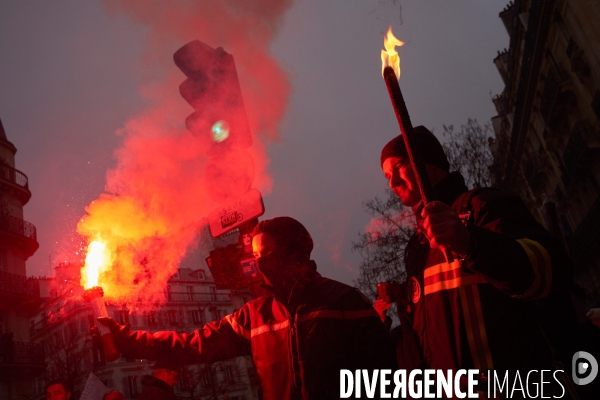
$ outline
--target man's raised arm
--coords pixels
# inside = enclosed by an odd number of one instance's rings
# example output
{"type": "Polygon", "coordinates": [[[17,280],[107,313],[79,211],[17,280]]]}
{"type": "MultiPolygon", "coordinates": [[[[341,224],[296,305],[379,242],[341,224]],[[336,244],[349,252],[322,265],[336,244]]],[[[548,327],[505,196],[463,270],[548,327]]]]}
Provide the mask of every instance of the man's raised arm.
{"type": "Polygon", "coordinates": [[[113,335],[116,347],[124,357],[130,358],[154,360],[167,358],[186,364],[205,362],[213,362],[250,354],[250,332],[247,328],[250,320],[250,311],[247,303],[245,306],[233,313],[219,320],[208,323],[198,330],[188,333],[180,333],[173,331],[150,332],[146,331],[132,331],[129,324],[120,325],[110,317],[99,317],[98,321],[109,327],[113,335]]]}

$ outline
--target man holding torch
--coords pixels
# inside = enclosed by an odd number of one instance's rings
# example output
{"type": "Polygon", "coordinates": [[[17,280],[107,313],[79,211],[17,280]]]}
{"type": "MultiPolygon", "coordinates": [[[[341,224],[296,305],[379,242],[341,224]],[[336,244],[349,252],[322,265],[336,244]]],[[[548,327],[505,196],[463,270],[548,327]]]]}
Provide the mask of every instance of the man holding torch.
{"type": "MultiPolygon", "coordinates": [[[[575,326],[574,315],[569,313],[570,299],[564,285],[572,279],[565,267],[570,265],[568,257],[550,234],[540,226],[520,199],[493,189],[468,190],[459,172],[450,173],[448,161],[437,138],[423,126],[414,127],[415,143],[420,149],[427,174],[421,178],[429,181],[433,189],[434,200],[424,205],[402,134],[391,140],[382,150],[380,160],[382,169],[390,187],[405,206],[412,208],[419,226],[407,245],[404,258],[407,272],[408,294],[398,300],[402,324],[413,329],[422,358],[421,365],[401,365],[400,368],[430,368],[446,370],[477,369],[484,372],[481,377],[483,387],[487,387],[488,371],[494,371],[501,380],[508,371],[510,383],[518,372],[569,369],[567,364],[557,368],[553,350],[561,361],[570,360],[574,352],[570,327],[575,326]]],[[[546,382],[545,393],[562,393],[558,381],[543,378],[546,382]]],[[[565,374],[560,374],[560,384],[568,395],[571,385],[565,374]]]]}
{"type": "Polygon", "coordinates": [[[316,270],[316,263],[309,258],[314,242],[303,225],[290,217],[278,217],[259,222],[253,233],[252,248],[267,290],[272,294],[246,303],[242,308],[191,333],[130,331],[128,325],[122,326],[107,317],[97,319],[111,329],[116,347],[125,357],[155,360],[167,358],[183,364],[218,361],[245,355],[253,355],[265,400],[306,399],[334,399],[340,396],[340,369],[354,370],[395,369],[396,363],[389,335],[369,301],[354,288],[323,277],[316,270]]]}
{"type": "Polygon", "coordinates": [[[450,172],[448,160],[440,143],[434,135],[423,126],[413,128],[398,81],[400,74],[400,58],[394,47],[404,44],[392,35],[391,26],[384,39],[384,49],[381,54],[382,74],[402,133],[389,142],[381,151],[380,164],[390,187],[405,206],[412,208],[418,227],[406,247],[404,258],[407,275],[406,290],[396,293],[399,314],[403,327],[403,338],[415,340],[397,345],[399,361],[408,363],[400,368],[429,368],[446,370],[475,369],[481,371],[481,390],[493,379],[507,377],[511,383],[522,374],[527,375],[527,392],[546,381],[545,393],[560,394],[565,398],[576,397],[572,382],[566,373],[551,375],[555,378],[549,382],[543,377],[529,379],[529,371],[568,371],[572,355],[577,351],[574,334],[576,320],[568,290],[572,278],[570,261],[563,249],[529,212],[521,199],[490,188],[468,190],[460,172],[450,172]]]}

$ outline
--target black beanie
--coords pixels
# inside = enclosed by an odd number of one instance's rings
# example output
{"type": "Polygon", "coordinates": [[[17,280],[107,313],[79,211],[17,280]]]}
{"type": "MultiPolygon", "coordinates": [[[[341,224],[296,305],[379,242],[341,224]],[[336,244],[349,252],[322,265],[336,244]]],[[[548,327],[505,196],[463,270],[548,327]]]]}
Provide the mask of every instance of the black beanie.
{"type": "MultiPolygon", "coordinates": [[[[414,130],[424,163],[438,167],[449,173],[449,163],[442,146],[437,138],[428,129],[423,126],[416,126],[414,130]]],[[[409,157],[407,153],[402,135],[399,135],[386,144],[381,153],[380,162],[381,168],[386,159],[390,157],[409,157]]]]}
{"type": "Polygon", "coordinates": [[[298,254],[299,256],[309,258],[311,252],[314,246],[312,238],[304,226],[296,220],[290,217],[277,217],[261,221],[253,230],[252,237],[260,233],[265,233],[273,237],[277,243],[277,246],[281,248],[288,254],[298,254]]]}

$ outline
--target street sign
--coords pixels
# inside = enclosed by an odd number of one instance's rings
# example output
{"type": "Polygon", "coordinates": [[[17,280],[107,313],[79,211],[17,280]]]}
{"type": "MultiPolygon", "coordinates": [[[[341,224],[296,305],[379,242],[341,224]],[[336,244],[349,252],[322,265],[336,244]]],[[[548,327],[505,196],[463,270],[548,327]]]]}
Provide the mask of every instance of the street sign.
{"type": "Polygon", "coordinates": [[[259,272],[258,269],[257,260],[255,257],[247,259],[241,261],[242,270],[243,272],[243,276],[246,278],[255,278],[257,277],[259,272]]]}
{"type": "Polygon", "coordinates": [[[261,216],[265,211],[261,193],[255,189],[251,189],[243,195],[220,207],[213,211],[208,215],[208,219],[211,236],[216,238],[252,219],[261,216]]]}

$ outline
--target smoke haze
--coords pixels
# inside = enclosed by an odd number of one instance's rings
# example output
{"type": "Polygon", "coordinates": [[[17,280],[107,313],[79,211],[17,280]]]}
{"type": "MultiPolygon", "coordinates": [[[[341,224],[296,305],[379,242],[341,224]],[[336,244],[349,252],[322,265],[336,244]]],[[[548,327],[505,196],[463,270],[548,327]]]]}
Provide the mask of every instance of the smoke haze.
{"type": "Polygon", "coordinates": [[[143,54],[143,81],[139,92],[150,102],[146,109],[129,119],[117,133],[123,140],[123,145],[115,151],[117,166],[108,172],[105,192],[86,207],[86,214],[78,223],[78,232],[89,240],[105,241],[113,257],[114,263],[101,274],[99,283],[104,289],[106,296],[123,303],[139,300],[148,305],[163,302],[166,283],[205,224],[205,216],[218,205],[213,199],[224,200],[241,185],[245,189],[251,186],[265,192],[270,190],[271,181],[266,170],[268,164],[263,141],[276,139],[279,122],[285,111],[290,89],[286,74],[272,57],[268,49],[291,2],[267,0],[254,2],[238,1],[192,1],[164,2],[160,1],[137,3],[110,0],[104,2],[106,11],[113,16],[124,15],[132,21],[147,28],[143,54]],[[185,129],[184,121],[193,110],[180,96],[177,88],[186,77],[173,63],[173,52],[196,38],[212,47],[221,47],[234,56],[254,145],[236,157],[237,149],[223,155],[208,157],[205,143],[185,129]],[[231,175],[227,171],[243,171],[231,175]]]}

